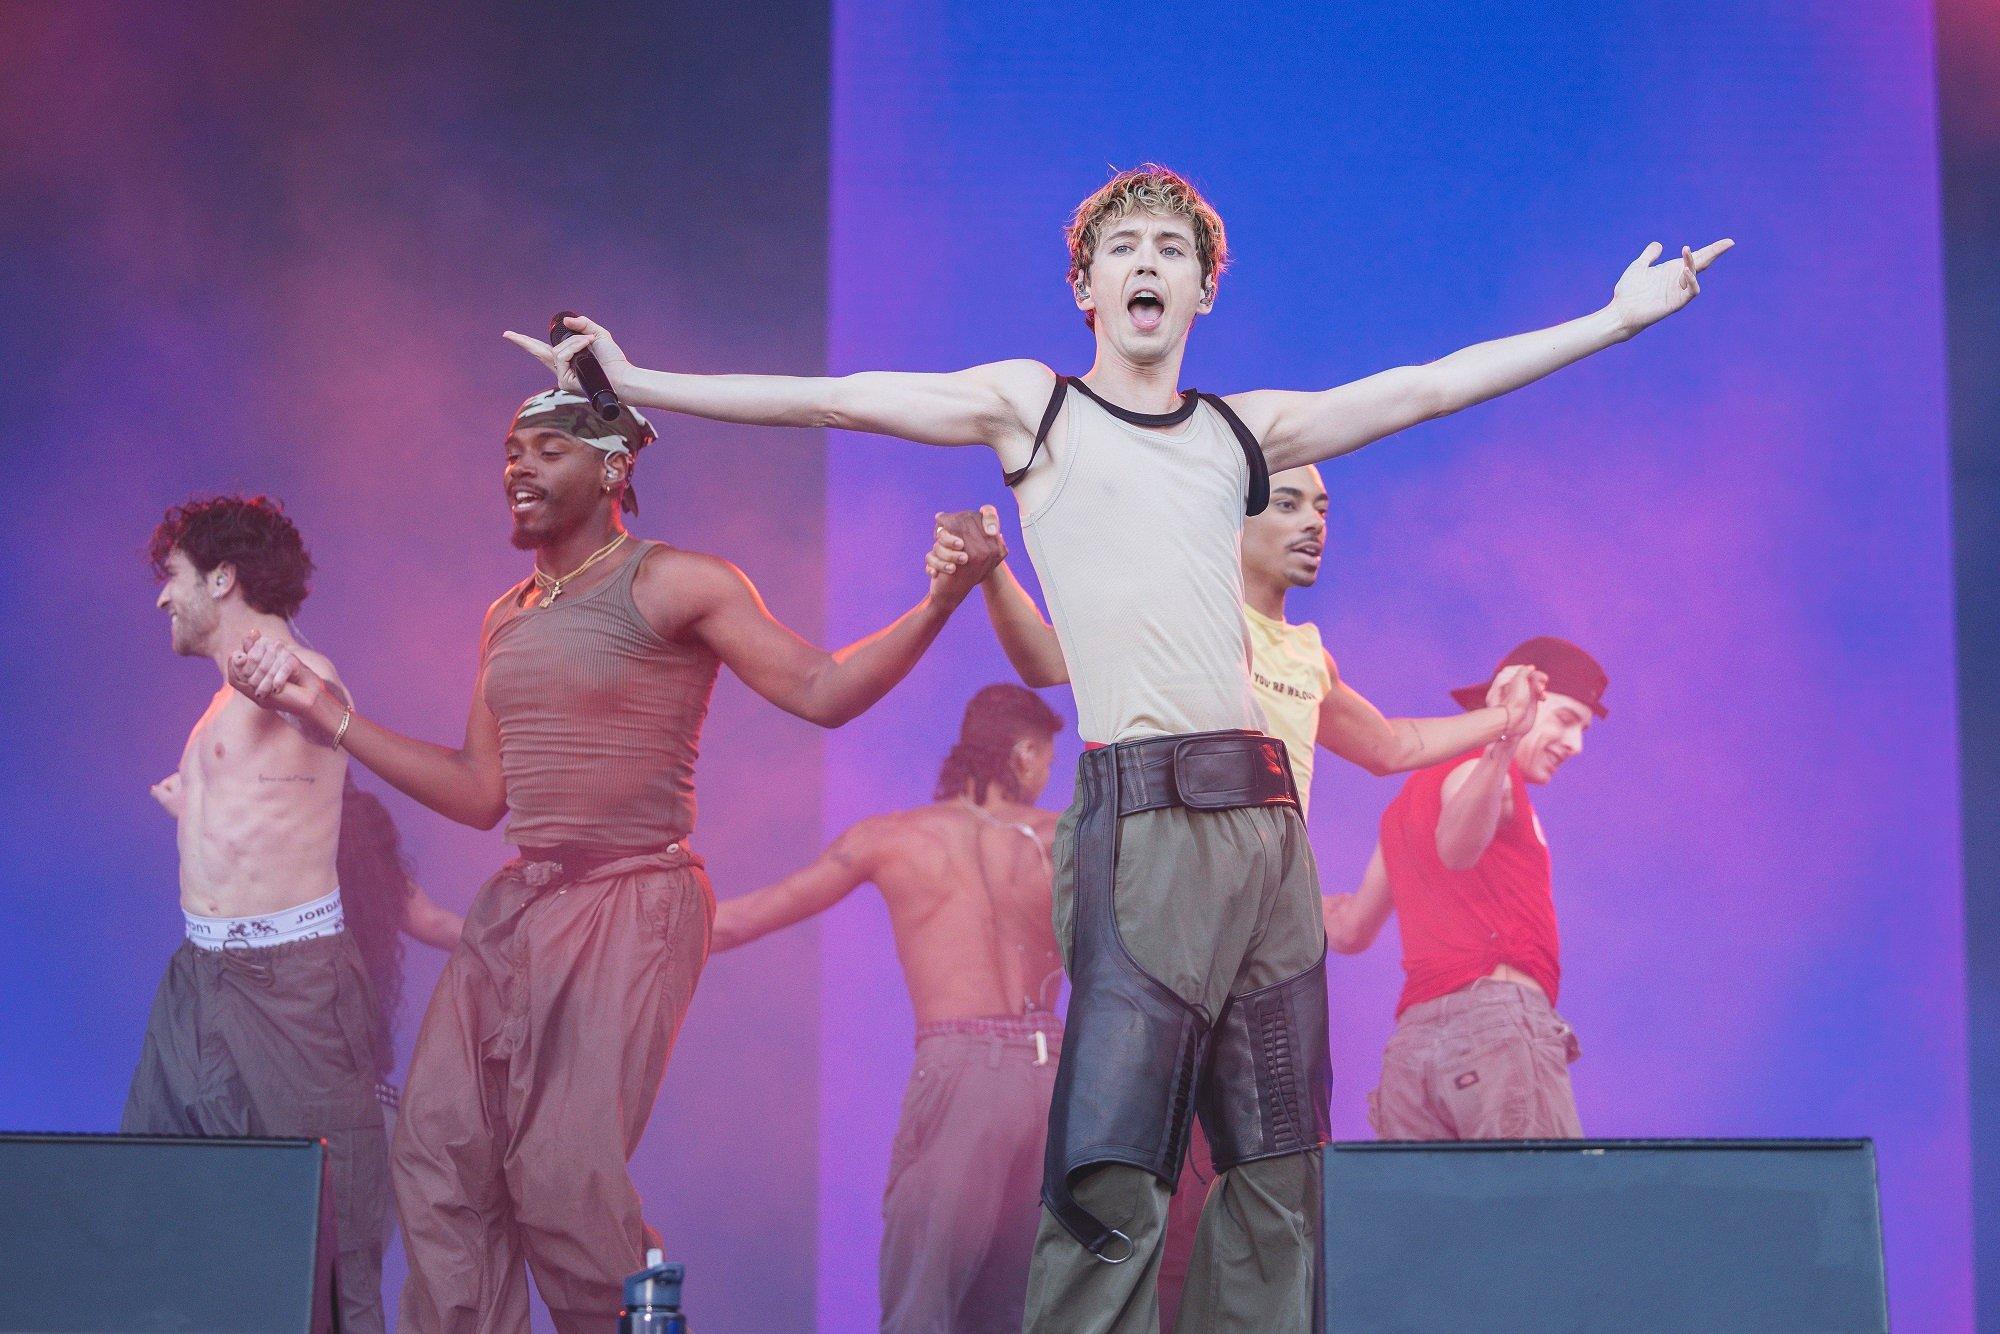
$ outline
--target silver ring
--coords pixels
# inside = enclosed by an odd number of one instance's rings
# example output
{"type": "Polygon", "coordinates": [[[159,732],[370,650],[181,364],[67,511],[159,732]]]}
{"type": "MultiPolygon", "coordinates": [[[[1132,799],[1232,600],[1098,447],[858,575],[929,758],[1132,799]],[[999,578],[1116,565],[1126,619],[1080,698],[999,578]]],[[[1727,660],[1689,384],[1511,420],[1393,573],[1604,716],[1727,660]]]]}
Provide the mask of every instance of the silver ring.
{"type": "Polygon", "coordinates": [[[1126,1245],[1126,1254],[1115,1259],[1108,1257],[1100,1251],[1092,1251],[1096,1258],[1101,1262],[1113,1265],[1123,1264],[1131,1259],[1136,1252],[1136,1248],[1129,1237],[1119,1229],[1111,1229],[1110,1237],[1124,1241],[1126,1245]]]}

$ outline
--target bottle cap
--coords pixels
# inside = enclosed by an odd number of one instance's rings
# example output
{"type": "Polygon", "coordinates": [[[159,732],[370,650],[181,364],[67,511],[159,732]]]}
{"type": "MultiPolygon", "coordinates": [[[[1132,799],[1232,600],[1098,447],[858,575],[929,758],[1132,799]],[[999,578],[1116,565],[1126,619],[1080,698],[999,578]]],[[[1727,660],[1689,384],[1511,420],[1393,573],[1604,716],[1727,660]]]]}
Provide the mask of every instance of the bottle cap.
{"type": "Polygon", "coordinates": [[[630,1276],[624,1282],[624,1309],[632,1312],[655,1311],[678,1312],[680,1305],[682,1287],[685,1275],[685,1266],[678,1263],[664,1263],[659,1249],[647,1252],[648,1268],[630,1276]]]}

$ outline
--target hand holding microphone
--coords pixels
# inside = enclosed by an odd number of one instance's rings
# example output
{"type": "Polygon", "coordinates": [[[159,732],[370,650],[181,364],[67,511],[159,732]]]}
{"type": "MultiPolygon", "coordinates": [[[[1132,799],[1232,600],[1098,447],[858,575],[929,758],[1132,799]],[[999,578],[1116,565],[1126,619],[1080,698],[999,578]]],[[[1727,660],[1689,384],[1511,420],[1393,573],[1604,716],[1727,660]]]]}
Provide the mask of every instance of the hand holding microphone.
{"type": "Polygon", "coordinates": [[[560,311],[551,321],[548,343],[510,330],[503,335],[508,341],[530,353],[556,374],[560,387],[588,398],[599,416],[606,421],[617,420],[623,409],[605,371],[606,366],[625,369],[630,363],[605,328],[571,311],[560,311]]]}

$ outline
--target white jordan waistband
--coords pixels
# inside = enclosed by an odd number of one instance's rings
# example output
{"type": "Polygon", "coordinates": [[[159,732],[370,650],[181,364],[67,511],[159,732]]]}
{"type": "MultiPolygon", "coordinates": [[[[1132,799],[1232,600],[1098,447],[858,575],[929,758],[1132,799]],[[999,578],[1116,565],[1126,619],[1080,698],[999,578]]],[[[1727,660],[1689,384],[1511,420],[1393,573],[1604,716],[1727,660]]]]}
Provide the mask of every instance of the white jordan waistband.
{"type": "Polygon", "coordinates": [[[214,950],[232,947],[264,947],[294,942],[337,933],[344,929],[344,913],[338,889],[321,898],[274,913],[258,916],[222,918],[198,916],[184,911],[187,939],[200,948],[214,950]]]}

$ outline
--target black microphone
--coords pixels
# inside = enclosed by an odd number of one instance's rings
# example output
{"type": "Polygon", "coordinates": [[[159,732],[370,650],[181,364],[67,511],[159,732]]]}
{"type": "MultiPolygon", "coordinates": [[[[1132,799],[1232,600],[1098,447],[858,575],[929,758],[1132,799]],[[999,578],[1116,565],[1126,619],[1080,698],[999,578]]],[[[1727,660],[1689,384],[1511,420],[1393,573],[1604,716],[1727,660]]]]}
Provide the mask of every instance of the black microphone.
{"type": "MultiPolygon", "coordinates": [[[[623,409],[593,351],[586,348],[572,359],[571,366],[592,406],[604,421],[616,421],[623,409]]],[[[557,313],[552,319],[550,330],[550,343],[552,347],[577,333],[563,322],[568,318],[577,317],[577,312],[565,310],[557,313]]]]}

